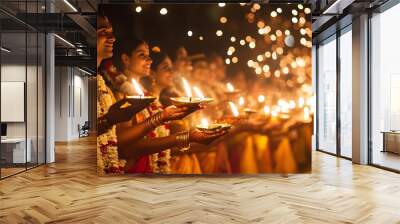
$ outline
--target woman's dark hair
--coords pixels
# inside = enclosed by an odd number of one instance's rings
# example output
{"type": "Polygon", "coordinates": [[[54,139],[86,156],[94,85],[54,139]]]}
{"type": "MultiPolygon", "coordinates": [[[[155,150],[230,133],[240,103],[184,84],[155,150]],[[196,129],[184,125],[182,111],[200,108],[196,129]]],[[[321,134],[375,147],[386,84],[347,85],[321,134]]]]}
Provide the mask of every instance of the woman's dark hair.
{"type": "Polygon", "coordinates": [[[151,69],[155,72],[159,64],[161,64],[168,56],[168,55],[160,51],[151,51],[150,58],[151,56],[152,61],[153,61],[151,65],[151,69]]]}
{"type": "Polygon", "coordinates": [[[114,45],[113,54],[113,60],[114,64],[119,71],[123,71],[123,64],[121,58],[122,55],[125,54],[129,56],[131,55],[133,51],[137,49],[141,44],[147,43],[143,40],[130,36],[132,37],[124,37],[117,39],[114,45]]]}
{"type": "Polygon", "coordinates": [[[180,95],[178,91],[174,88],[172,87],[169,87],[162,89],[160,93],[159,100],[161,104],[165,107],[171,106],[172,104],[171,97],[178,97],[180,95]]]}

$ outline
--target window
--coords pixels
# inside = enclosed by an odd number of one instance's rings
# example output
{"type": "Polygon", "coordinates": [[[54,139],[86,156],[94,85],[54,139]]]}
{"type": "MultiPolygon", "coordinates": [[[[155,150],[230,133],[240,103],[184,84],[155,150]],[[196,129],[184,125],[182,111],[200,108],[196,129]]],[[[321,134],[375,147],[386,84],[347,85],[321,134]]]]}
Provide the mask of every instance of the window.
{"type": "Polygon", "coordinates": [[[399,4],[379,14],[374,15],[371,19],[371,95],[370,103],[371,105],[370,117],[371,123],[371,133],[372,147],[370,156],[373,164],[397,170],[400,170],[400,105],[399,101],[400,91],[400,69],[398,55],[400,51],[400,34],[396,28],[400,19],[400,4],[399,4]]]}
{"type": "Polygon", "coordinates": [[[352,37],[351,26],[344,30],[340,37],[340,154],[345,157],[352,158],[352,37]]]}
{"type": "Polygon", "coordinates": [[[324,151],[332,153],[336,153],[336,90],[336,40],[334,35],[324,43],[320,44],[318,50],[318,116],[318,149],[324,151]]]}
{"type": "MultiPolygon", "coordinates": [[[[4,178],[11,175],[18,173],[45,163],[45,71],[44,67],[45,63],[45,35],[39,31],[8,15],[0,13],[1,18],[10,22],[6,23],[0,23],[0,45],[1,49],[0,66],[1,73],[0,78],[1,85],[0,86],[1,93],[0,104],[2,132],[2,138],[0,146],[0,178],[4,178]]],[[[0,6],[18,7],[21,11],[21,16],[24,16],[23,12],[32,13],[36,13],[40,12],[43,1],[26,2],[13,2],[10,1],[6,2],[1,2],[0,6]]]]}

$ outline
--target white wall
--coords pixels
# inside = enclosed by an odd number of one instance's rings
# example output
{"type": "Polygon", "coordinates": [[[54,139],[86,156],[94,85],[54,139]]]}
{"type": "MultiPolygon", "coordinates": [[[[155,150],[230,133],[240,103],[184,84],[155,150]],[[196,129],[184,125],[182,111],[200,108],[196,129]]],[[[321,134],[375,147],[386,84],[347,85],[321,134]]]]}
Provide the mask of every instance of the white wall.
{"type": "Polygon", "coordinates": [[[88,121],[88,78],[84,76],[84,74],[75,68],[69,67],[56,67],[55,72],[56,80],[55,87],[56,85],[55,98],[55,141],[67,141],[79,138],[78,125],[83,125],[85,121],[88,121]]]}
{"type": "MultiPolygon", "coordinates": [[[[1,80],[4,81],[18,81],[25,82],[25,64],[23,65],[13,64],[11,65],[2,65],[1,68],[1,80]]],[[[21,122],[16,122],[18,123],[7,123],[7,137],[25,137],[25,123],[21,122]]],[[[5,110],[7,108],[1,108],[1,110],[5,110]]]]}
{"type": "Polygon", "coordinates": [[[55,141],[68,141],[68,135],[69,129],[68,120],[69,114],[68,110],[69,104],[68,106],[69,95],[68,97],[69,89],[68,91],[69,85],[68,67],[56,67],[55,70],[55,141]]]}
{"type": "Polygon", "coordinates": [[[74,75],[74,81],[73,86],[74,84],[73,92],[74,96],[73,97],[74,101],[72,105],[74,105],[74,108],[72,108],[72,115],[73,119],[71,120],[72,130],[71,134],[76,137],[79,136],[78,130],[77,127],[79,123],[81,126],[86,122],[84,121],[88,121],[88,79],[87,77],[83,77],[79,75],[74,75]]]}

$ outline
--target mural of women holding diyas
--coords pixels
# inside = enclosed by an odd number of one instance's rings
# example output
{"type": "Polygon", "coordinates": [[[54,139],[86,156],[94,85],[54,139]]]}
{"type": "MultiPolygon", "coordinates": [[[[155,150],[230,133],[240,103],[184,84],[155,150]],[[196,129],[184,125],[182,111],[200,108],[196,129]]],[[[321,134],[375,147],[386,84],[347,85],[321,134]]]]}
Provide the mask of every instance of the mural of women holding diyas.
{"type": "MultiPolygon", "coordinates": [[[[136,115],[132,121],[119,124],[117,131],[118,139],[118,147],[120,154],[127,162],[125,171],[129,173],[170,173],[170,149],[178,150],[184,148],[188,148],[190,142],[196,142],[202,144],[207,144],[226,133],[226,131],[221,131],[210,134],[198,131],[199,130],[185,131],[170,135],[168,126],[163,123],[182,119],[199,108],[193,108],[169,106],[162,110],[161,104],[157,101],[136,115]],[[141,122],[155,128],[142,138],[132,141],[128,137],[131,131],[131,126],[141,122]],[[155,116],[155,119],[143,122],[151,116],[155,116]]],[[[141,77],[150,75],[152,61],[150,57],[149,47],[147,43],[134,37],[126,37],[117,40],[116,47],[114,51],[114,63],[118,70],[125,76],[127,80],[140,80],[141,77]]],[[[127,94],[120,91],[116,94],[121,98],[127,94]]]]}
{"type": "MultiPolygon", "coordinates": [[[[123,169],[125,161],[119,159],[117,148],[116,125],[117,123],[129,120],[136,113],[143,109],[146,105],[141,104],[133,105],[123,108],[120,107],[127,102],[125,98],[117,102],[111,90],[106,81],[101,74],[97,74],[97,81],[98,85],[97,100],[98,134],[97,141],[97,152],[98,156],[97,161],[98,171],[100,174],[107,173],[120,173],[123,169]]],[[[99,15],[97,19],[97,67],[98,69],[103,60],[112,57],[113,47],[115,40],[113,33],[111,24],[106,16],[99,15]]]]}

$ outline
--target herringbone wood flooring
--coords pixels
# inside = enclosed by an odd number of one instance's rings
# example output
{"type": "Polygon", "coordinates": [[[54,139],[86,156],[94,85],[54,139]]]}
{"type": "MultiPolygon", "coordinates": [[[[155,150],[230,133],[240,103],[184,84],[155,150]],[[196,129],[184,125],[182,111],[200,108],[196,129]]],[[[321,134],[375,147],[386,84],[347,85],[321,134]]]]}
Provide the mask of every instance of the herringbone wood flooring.
{"type": "Polygon", "coordinates": [[[285,177],[278,175],[251,175],[230,177],[214,176],[199,177],[193,176],[150,177],[126,176],[98,177],[95,168],[95,157],[94,138],[88,138],[80,141],[57,145],[57,163],[40,167],[10,178],[0,181],[0,223],[179,223],[374,223],[400,223],[400,175],[368,166],[352,165],[350,161],[336,158],[316,151],[313,155],[313,173],[285,177]]]}

